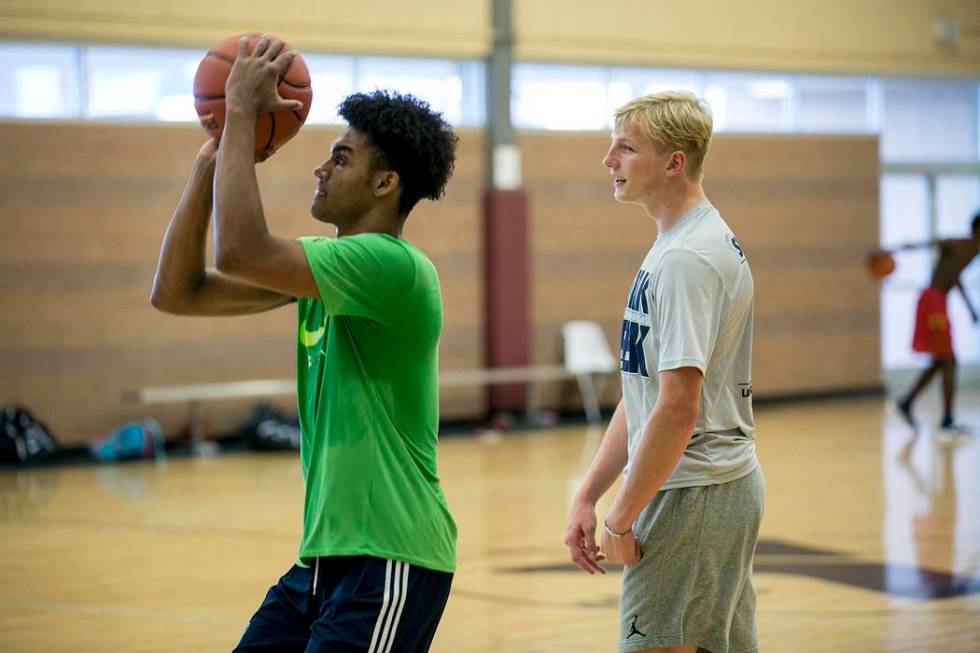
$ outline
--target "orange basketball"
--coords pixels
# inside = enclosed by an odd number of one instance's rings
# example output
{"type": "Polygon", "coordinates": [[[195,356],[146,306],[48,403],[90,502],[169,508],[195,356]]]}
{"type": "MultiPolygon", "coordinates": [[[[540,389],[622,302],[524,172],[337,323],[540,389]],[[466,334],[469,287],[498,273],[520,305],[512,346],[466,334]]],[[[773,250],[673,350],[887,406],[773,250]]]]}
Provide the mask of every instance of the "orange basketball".
{"type": "Polygon", "coordinates": [[[894,259],[890,253],[886,251],[880,251],[870,254],[868,261],[869,273],[876,279],[883,279],[895,271],[896,264],[894,259]]]}
{"type": "MultiPolygon", "coordinates": [[[[225,39],[209,50],[198,66],[193,85],[196,110],[203,128],[213,137],[218,138],[222,132],[226,114],[225,97],[225,84],[237,55],[238,43],[243,35],[239,34],[225,39]]],[[[312,100],[311,77],[304,61],[298,53],[278,83],[278,93],[283,99],[300,100],[304,104],[300,110],[271,112],[259,115],[256,122],[256,151],[261,152],[271,148],[276,150],[298,133],[309,113],[312,100]]],[[[247,49],[250,53],[260,34],[249,34],[247,49]]],[[[282,50],[289,51],[287,43],[282,50]]]]}

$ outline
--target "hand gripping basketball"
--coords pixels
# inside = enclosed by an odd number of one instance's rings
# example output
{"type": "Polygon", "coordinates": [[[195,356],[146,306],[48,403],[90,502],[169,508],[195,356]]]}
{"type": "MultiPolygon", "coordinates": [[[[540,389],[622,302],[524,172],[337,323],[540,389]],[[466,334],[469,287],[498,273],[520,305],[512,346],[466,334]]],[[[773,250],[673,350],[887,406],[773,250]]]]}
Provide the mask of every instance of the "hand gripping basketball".
{"type": "Polygon", "coordinates": [[[275,37],[270,35],[247,34],[233,36],[223,40],[210,50],[201,61],[194,79],[195,106],[202,125],[209,135],[217,139],[221,136],[229,104],[238,109],[252,110],[256,115],[256,153],[269,153],[279,148],[297,133],[309,114],[312,98],[311,82],[308,70],[301,56],[275,37]],[[226,95],[226,87],[232,94],[226,95]]]}
{"type": "Polygon", "coordinates": [[[303,102],[293,99],[283,99],[278,92],[278,80],[282,78],[297,54],[295,50],[284,50],[284,42],[264,33],[250,49],[250,37],[244,35],[238,42],[236,58],[225,85],[225,93],[228,110],[238,110],[253,114],[283,111],[295,111],[303,108],[303,102]]]}

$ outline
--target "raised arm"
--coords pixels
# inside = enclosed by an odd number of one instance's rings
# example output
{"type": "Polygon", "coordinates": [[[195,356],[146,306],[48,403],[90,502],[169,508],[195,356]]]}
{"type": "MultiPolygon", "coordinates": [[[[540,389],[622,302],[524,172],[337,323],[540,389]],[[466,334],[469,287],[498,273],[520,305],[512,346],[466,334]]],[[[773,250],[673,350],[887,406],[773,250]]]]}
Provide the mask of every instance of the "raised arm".
{"type": "Polygon", "coordinates": [[[320,297],[301,243],[295,240],[279,238],[270,233],[265,218],[254,163],[256,118],[259,114],[272,111],[299,109],[301,102],[279,98],[276,82],[295,56],[293,52],[282,52],[283,43],[262,35],[250,54],[247,50],[247,37],[240,42],[236,59],[226,85],[227,116],[218,157],[215,205],[215,251],[216,265],[219,270],[251,284],[298,297],[320,297]]]}
{"type": "Polygon", "coordinates": [[[952,246],[958,241],[955,239],[934,239],[932,240],[919,243],[910,243],[896,247],[893,251],[895,252],[902,251],[908,251],[937,247],[942,251],[952,246]]]}
{"type": "Polygon", "coordinates": [[[183,193],[164,236],[153,284],[150,303],[163,312],[184,315],[240,315],[266,311],[291,302],[293,297],[235,280],[213,269],[206,269],[206,240],[212,203],[212,191],[218,143],[210,139],[199,151],[183,193]]]}

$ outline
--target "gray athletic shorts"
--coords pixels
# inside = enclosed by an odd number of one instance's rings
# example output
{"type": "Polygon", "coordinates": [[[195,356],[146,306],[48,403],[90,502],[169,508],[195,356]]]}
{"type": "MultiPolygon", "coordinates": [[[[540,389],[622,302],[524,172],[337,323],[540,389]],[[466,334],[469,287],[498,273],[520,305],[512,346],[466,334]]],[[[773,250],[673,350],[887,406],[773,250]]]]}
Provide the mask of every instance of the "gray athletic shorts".
{"type": "Polygon", "coordinates": [[[626,653],[652,648],[695,644],[712,653],[751,653],[758,650],[755,616],[756,595],[751,580],[752,562],[765,502],[765,483],[761,467],[746,476],[724,484],[679,488],[659,492],[639,516],[633,527],[641,545],[642,559],[637,565],[626,567],[623,581],[619,651],[626,653]]]}

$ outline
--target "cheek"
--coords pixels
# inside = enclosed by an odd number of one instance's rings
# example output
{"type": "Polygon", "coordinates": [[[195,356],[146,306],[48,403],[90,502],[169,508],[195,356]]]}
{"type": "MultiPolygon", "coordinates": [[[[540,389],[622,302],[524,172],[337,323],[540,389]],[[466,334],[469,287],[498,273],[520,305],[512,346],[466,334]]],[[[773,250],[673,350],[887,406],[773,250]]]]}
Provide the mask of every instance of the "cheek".
{"type": "Polygon", "coordinates": [[[642,177],[642,169],[637,167],[630,160],[626,160],[621,163],[619,172],[631,182],[642,177]]]}
{"type": "Polygon", "coordinates": [[[349,185],[343,175],[340,175],[332,180],[331,191],[336,193],[336,198],[343,203],[348,197],[349,193],[349,185]]]}

